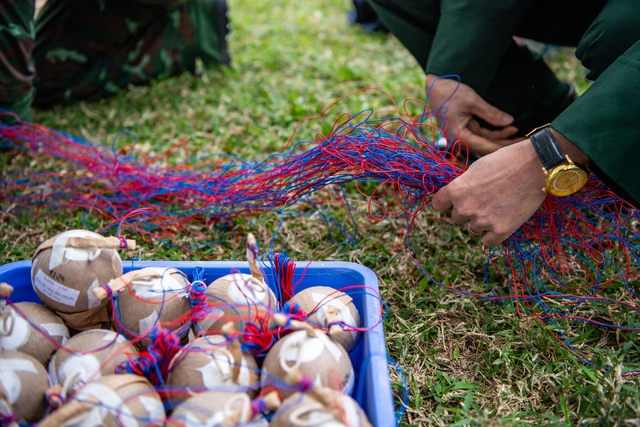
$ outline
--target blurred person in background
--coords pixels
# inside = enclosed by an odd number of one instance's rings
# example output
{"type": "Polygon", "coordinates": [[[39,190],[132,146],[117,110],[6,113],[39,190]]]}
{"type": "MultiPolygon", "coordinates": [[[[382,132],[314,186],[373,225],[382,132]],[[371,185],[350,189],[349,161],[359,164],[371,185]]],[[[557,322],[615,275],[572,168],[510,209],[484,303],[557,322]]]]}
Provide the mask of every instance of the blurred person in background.
{"type": "MultiPolygon", "coordinates": [[[[195,72],[197,57],[205,66],[230,65],[226,39],[229,31],[226,0],[47,0],[0,0],[0,108],[8,109],[24,120],[32,120],[31,106],[47,107],[57,104],[68,104],[81,100],[92,101],[107,97],[124,88],[148,83],[153,79],[169,77],[186,71],[195,72]]],[[[12,117],[3,114],[0,120],[11,121],[12,117]]]]}

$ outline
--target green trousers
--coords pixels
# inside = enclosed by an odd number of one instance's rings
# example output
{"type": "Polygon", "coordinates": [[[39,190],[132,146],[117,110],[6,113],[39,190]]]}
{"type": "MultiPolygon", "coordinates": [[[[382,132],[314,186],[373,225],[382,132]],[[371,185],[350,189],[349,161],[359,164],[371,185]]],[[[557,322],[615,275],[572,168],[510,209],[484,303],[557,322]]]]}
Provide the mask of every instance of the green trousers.
{"type": "Polygon", "coordinates": [[[531,53],[526,47],[517,45],[513,39],[514,35],[533,39],[555,45],[575,45],[602,8],[606,0],[565,0],[558,2],[525,0],[506,0],[494,1],[472,0],[369,0],[386,25],[413,55],[426,72],[441,75],[455,74],[490,103],[516,117],[534,104],[551,104],[565,94],[567,89],[547,66],[542,58],[531,53]],[[582,11],[579,17],[570,12],[578,7],[582,11]],[[520,96],[513,97],[514,92],[520,96]]]}
{"type": "Polygon", "coordinates": [[[49,0],[34,20],[34,0],[0,0],[0,107],[12,110],[24,119],[30,119],[30,105],[45,107],[55,104],[66,104],[81,100],[96,100],[111,95],[121,88],[147,83],[152,79],[166,77],[194,70],[197,57],[207,66],[229,63],[220,26],[226,23],[212,0],[49,0]]]}
{"type": "Polygon", "coordinates": [[[552,126],[584,151],[590,158],[595,173],[624,198],[640,207],[640,76],[640,1],[630,0],[499,0],[369,0],[385,24],[413,55],[426,72],[439,75],[456,74],[490,103],[515,116],[533,105],[551,105],[565,89],[542,60],[514,42],[513,35],[529,38],[545,43],[577,47],[576,56],[589,71],[587,77],[596,81],[587,91],[552,122],[552,126]]]}

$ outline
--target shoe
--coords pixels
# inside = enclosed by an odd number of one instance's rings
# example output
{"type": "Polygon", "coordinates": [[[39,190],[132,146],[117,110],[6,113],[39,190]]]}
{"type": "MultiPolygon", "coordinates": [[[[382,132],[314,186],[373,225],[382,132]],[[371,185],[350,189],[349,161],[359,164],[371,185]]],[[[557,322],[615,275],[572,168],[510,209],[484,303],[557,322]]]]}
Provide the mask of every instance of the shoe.
{"type": "Polygon", "coordinates": [[[348,22],[353,25],[360,25],[365,30],[369,32],[377,32],[388,33],[387,29],[373,8],[368,4],[366,0],[353,0],[354,9],[350,10],[347,14],[348,22]]]}
{"type": "Polygon", "coordinates": [[[228,48],[228,36],[231,30],[231,26],[228,15],[228,8],[226,0],[214,0],[214,4],[216,19],[216,26],[218,38],[220,45],[221,60],[224,65],[229,66],[231,65],[231,60],[228,48]]]}

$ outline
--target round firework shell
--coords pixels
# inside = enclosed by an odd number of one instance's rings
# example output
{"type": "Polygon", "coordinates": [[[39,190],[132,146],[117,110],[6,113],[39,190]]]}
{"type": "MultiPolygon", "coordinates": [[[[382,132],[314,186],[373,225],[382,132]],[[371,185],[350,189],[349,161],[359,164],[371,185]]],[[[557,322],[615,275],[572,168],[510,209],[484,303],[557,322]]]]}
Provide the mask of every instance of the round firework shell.
{"type": "Polygon", "coordinates": [[[263,363],[261,381],[262,387],[270,385],[276,388],[284,398],[296,391],[296,385],[283,386],[283,383],[290,383],[289,374],[298,371],[310,378],[318,386],[330,387],[348,394],[352,391],[355,380],[353,367],[348,354],[343,347],[332,340],[323,332],[310,330],[300,330],[289,334],[278,341],[269,351],[263,363]]]}
{"type": "Polygon", "coordinates": [[[257,387],[259,379],[258,368],[255,360],[250,353],[241,351],[239,341],[233,341],[227,345],[227,339],[220,335],[209,335],[194,340],[186,347],[175,355],[170,364],[168,377],[166,383],[169,389],[184,392],[176,395],[172,402],[172,406],[176,406],[190,395],[207,390],[219,391],[248,392],[257,387]]]}
{"type": "Polygon", "coordinates": [[[109,319],[105,308],[108,300],[102,301],[96,298],[91,291],[123,273],[121,258],[116,250],[120,242],[116,237],[107,238],[86,230],[72,230],[60,234],[46,241],[37,248],[32,261],[31,277],[34,290],[42,302],[48,307],[60,314],[71,328],[81,330],[89,329],[109,319]],[[72,316],[76,313],[84,313],[78,316],[72,316]]]}
{"type": "Polygon", "coordinates": [[[0,349],[0,414],[12,414],[18,418],[18,422],[28,424],[35,423],[42,419],[48,407],[45,397],[46,392],[49,386],[46,370],[42,364],[33,357],[18,351],[4,350],[0,349]]]}
{"type": "Polygon", "coordinates": [[[329,388],[315,387],[307,393],[295,393],[287,398],[271,420],[270,426],[275,427],[372,427],[365,413],[355,400],[348,395],[329,388]]]}
{"type": "Polygon", "coordinates": [[[113,331],[98,329],[79,333],[68,340],[64,347],[57,350],[49,363],[49,374],[53,383],[61,383],[71,392],[80,385],[98,378],[104,375],[114,374],[117,365],[137,356],[137,352],[133,345],[123,336],[113,331]]]}
{"type": "Polygon", "coordinates": [[[56,343],[61,346],[69,337],[69,331],[63,321],[50,310],[42,305],[30,302],[19,302],[4,308],[7,317],[0,325],[0,347],[6,350],[14,350],[23,352],[35,358],[45,366],[57,348],[56,343]]]}
{"type": "MultiPolygon", "coordinates": [[[[143,335],[147,333],[158,323],[165,325],[176,321],[190,310],[190,303],[188,297],[188,290],[189,282],[185,274],[173,267],[151,267],[129,272],[120,278],[128,285],[119,293],[120,321],[126,330],[121,332],[129,337],[127,330],[136,335],[143,335]]],[[[181,337],[185,337],[189,330],[186,326],[182,331],[181,337]]],[[[175,331],[185,325],[184,324],[169,328],[175,331]]],[[[187,324],[189,319],[185,319],[187,324]]]]}
{"type": "Polygon", "coordinates": [[[197,323],[197,332],[202,331],[219,332],[227,322],[233,322],[235,330],[244,331],[248,321],[260,325],[277,307],[277,300],[274,294],[265,282],[247,274],[236,273],[221,277],[209,285],[206,291],[207,300],[211,310],[202,321],[197,323]]]}
{"type": "Polygon", "coordinates": [[[46,419],[39,423],[39,427],[59,427],[93,426],[112,427],[139,426],[142,419],[145,426],[154,426],[161,425],[165,420],[165,413],[162,401],[158,394],[145,377],[129,374],[120,375],[107,375],[85,385],[63,406],[50,414],[46,419]]]}
{"type": "MultiPolygon", "coordinates": [[[[326,327],[333,322],[343,322],[347,327],[360,328],[361,324],[359,313],[351,297],[345,293],[330,287],[322,286],[315,286],[303,290],[299,292],[291,298],[289,302],[297,303],[300,307],[307,315],[306,320],[311,323],[326,327]]],[[[334,324],[329,331],[329,336],[334,340],[342,345],[349,354],[354,349],[360,338],[361,334],[356,331],[345,331],[341,326],[334,324]]]]}
{"type": "Polygon", "coordinates": [[[250,397],[247,393],[240,393],[216,391],[206,391],[190,397],[175,408],[165,423],[165,427],[202,426],[268,426],[268,422],[262,417],[254,418],[250,397]]]}

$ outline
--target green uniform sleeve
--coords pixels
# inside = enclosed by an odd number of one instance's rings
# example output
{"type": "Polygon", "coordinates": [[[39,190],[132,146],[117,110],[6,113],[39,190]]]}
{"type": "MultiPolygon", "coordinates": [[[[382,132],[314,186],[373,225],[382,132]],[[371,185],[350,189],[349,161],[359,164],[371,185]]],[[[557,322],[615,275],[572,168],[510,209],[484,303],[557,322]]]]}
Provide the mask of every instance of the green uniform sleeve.
{"type": "Polygon", "coordinates": [[[639,40],[604,71],[583,95],[551,123],[551,126],[579,147],[589,157],[597,175],[623,198],[640,207],[640,46],[639,40]]]}
{"type": "Polygon", "coordinates": [[[458,74],[463,82],[482,95],[486,92],[500,62],[512,42],[512,37],[518,27],[531,7],[533,0],[441,0],[441,15],[427,64],[427,72],[439,75],[458,74]]]}

